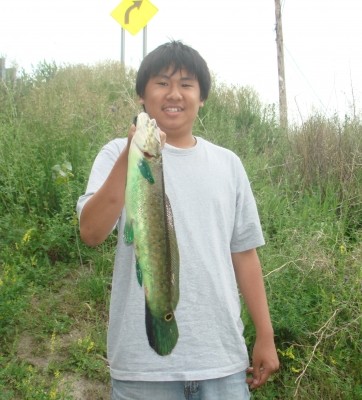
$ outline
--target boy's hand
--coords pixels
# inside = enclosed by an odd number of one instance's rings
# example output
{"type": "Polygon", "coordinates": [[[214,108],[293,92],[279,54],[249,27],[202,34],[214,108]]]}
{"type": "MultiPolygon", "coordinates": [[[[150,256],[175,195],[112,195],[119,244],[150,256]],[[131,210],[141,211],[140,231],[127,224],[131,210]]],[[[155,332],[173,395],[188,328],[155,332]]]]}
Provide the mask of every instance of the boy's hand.
{"type": "Polygon", "coordinates": [[[136,131],[136,127],[135,124],[132,124],[128,132],[128,134],[127,149],[129,150],[131,143],[133,137],[136,131]]]}
{"type": "Polygon", "coordinates": [[[162,150],[166,142],[166,134],[161,130],[159,130],[160,134],[161,146],[161,148],[162,150]]]}
{"type": "Polygon", "coordinates": [[[257,338],[254,346],[252,360],[252,367],[247,369],[247,374],[251,374],[252,376],[247,378],[247,382],[251,389],[255,389],[263,385],[273,373],[279,369],[279,362],[273,338],[269,339],[259,339],[257,338]]]}

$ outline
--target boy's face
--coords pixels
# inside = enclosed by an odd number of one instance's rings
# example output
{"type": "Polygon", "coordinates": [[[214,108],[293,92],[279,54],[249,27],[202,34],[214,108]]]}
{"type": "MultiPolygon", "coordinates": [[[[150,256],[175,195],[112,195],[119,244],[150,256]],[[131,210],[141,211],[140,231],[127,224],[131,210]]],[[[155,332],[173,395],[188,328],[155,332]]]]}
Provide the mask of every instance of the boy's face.
{"type": "Polygon", "coordinates": [[[188,135],[192,135],[192,128],[198,112],[199,108],[203,106],[203,102],[200,98],[200,89],[198,80],[184,69],[178,70],[173,74],[172,66],[162,71],[157,75],[150,78],[145,88],[144,94],[140,101],[151,118],[155,118],[159,128],[167,134],[169,138],[184,137],[188,135]]]}

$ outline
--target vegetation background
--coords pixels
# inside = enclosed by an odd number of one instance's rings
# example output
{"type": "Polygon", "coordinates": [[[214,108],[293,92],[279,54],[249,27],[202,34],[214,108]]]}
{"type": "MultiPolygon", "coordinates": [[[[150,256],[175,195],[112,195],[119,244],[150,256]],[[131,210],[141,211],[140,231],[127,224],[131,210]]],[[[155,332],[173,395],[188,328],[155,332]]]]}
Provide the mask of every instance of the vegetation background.
{"type": "MultiPolygon", "coordinates": [[[[111,236],[104,244],[94,249],[88,248],[80,242],[75,207],[78,196],[84,192],[92,163],[101,146],[113,138],[126,135],[133,116],[140,111],[134,92],[135,71],[125,69],[118,63],[106,63],[93,66],[60,66],[45,62],[38,65],[31,74],[23,73],[16,82],[0,81],[0,399],[5,400],[109,399],[109,377],[106,356],[106,331],[115,237],[111,236]]],[[[297,399],[350,400],[362,398],[361,338],[362,194],[362,126],[360,117],[351,113],[342,120],[317,114],[286,132],[279,128],[274,107],[261,104],[257,94],[250,88],[225,86],[215,81],[211,95],[200,113],[195,133],[213,142],[234,150],[242,159],[248,172],[258,204],[267,245],[260,249],[281,367],[268,384],[254,393],[253,399],[297,399]]],[[[254,333],[248,314],[244,311],[247,343],[251,348],[254,333]]]]}

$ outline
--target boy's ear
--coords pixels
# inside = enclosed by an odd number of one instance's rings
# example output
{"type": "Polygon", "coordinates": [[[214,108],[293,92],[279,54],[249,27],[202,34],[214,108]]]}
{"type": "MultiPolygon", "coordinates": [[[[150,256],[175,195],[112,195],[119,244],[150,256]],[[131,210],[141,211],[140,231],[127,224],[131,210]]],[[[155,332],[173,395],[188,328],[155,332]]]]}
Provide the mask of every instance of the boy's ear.
{"type": "Polygon", "coordinates": [[[138,99],[140,106],[141,104],[143,109],[146,113],[146,111],[144,103],[144,99],[140,97],[139,100],[138,99]]]}

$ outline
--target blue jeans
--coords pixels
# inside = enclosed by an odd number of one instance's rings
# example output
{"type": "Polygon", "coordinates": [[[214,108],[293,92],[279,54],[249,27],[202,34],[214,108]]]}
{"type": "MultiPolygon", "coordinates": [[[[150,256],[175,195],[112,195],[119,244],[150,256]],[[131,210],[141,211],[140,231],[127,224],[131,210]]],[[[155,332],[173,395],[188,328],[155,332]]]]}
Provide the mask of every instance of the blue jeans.
{"type": "Polygon", "coordinates": [[[246,379],[246,373],[244,371],[239,373],[222,378],[198,381],[183,381],[157,382],[135,381],[121,381],[112,379],[112,400],[250,400],[250,395],[246,379]]]}

